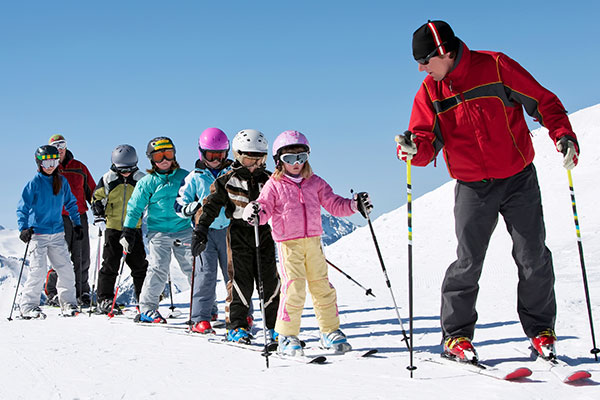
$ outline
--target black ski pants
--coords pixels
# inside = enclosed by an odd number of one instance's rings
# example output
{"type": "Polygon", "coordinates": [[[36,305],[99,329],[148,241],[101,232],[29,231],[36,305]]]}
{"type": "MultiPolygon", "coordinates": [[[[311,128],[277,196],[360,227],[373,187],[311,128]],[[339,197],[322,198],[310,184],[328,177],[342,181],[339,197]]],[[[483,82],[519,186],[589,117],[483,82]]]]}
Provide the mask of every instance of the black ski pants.
{"type": "Polygon", "coordinates": [[[457,259],[447,269],[442,286],[441,319],[443,338],[462,336],[473,338],[477,315],[475,306],[479,288],[478,283],[490,238],[498,222],[498,214],[502,215],[513,243],[512,254],[518,268],[518,290],[517,309],[524,332],[529,337],[533,337],[543,330],[554,327],[556,314],[556,304],[554,288],[554,276],[551,252],[545,245],[545,231],[539,187],[535,167],[531,164],[522,171],[510,178],[471,182],[457,181],[455,189],[455,229],[458,242],[457,259]]]}
{"type": "MultiPolygon", "coordinates": [[[[98,279],[98,302],[108,299],[113,299],[114,295],[115,283],[118,276],[121,261],[123,253],[123,249],[119,241],[122,231],[114,229],[106,229],[104,233],[103,259],[102,266],[99,272],[98,279]]],[[[148,266],[141,229],[136,229],[135,240],[131,252],[126,255],[125,260],[131,271],[135,292],[136,300],[139,300],[140,295],[148,266]]]]}
{"type": "MultiPolygon", "coordinates": [[[[246,223],[237,221],[229,225],[227,234],[228,256],[228,268],[229,280],[227,284],[228,293],[225,307],[227,329],[248,328],[247,318],[255,284],[258,290],[260,284],[258,275],[256,249],[254,228],[246,223]]],[[[267,329],[273,329],[275,325],[279,303],[280,283],[275,260],[275,245],[271,235],[270,225],[259,226],[259,231],[261,274],[264,291],[265,314],[267,329]]]]}

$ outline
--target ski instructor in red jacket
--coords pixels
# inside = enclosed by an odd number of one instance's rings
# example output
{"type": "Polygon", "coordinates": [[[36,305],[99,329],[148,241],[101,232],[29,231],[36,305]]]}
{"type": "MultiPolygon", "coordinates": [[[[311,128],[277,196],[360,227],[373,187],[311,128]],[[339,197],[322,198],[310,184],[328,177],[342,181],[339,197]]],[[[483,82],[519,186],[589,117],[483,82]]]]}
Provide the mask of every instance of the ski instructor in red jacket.
{"type": "Polygon", "coordinates": [[[539,186],[533,161],[534,151],[529,130],[524,119],[523,109],[549,130],[549,135],[562,155],[565,168],[572,169],[578,162],[579,146],[563,105],[555,95],[543,87],[519,64],[504,54],[490,51],[471,51],[454,33],[445,21],[429,21],[414,32],[412,44],[414,57],[420,70],[428,73],[414,99],[408,131],[402,136],[396,136],[398,157],[417,166],[427,166],[442,150],[450,175],[456,179],[455,198],[455,230],[458,242],[457,259],[447,269],[442,286],[441,323],[446,357],[466,361],[478,358],[472,343],[477,316],[475,305],[479,287],[478,282],[490,238],[501,214],[513,242],[512,254],[518,268],[518,312],[522,326],[537,352],[546,358],[554,355],[556,304],[554,289],[554,276],[551,252],[545,245],[545,231],[539,186]]]}

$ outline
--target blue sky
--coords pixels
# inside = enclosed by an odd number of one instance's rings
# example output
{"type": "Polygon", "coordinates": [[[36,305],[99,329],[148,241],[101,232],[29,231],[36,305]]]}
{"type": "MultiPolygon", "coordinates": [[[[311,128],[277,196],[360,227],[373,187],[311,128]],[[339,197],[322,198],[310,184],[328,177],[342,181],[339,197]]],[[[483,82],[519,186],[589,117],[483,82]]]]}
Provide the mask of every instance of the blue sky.
{"type": "MultiPolygon", "coordinates": [[[[203,129],[216,125],[232,137],[243,128],[262,130],[271,142],[282,130],[297,129],[306,134],[312,145],[311,162],[316,173],[326,179],[338,194],[349,196],[349,189],[371,192],[375,217],[398,207],[406,201],[405,166],[395,158],[394,135],[406,130],[413,98],[423,78],[411,56],[411,33],[429,19],[445,19],[470,48],[503,51],[518,61],[544,85],[558,95],[570,112],[599,103],[597,23],[600,7],[593,0],[552,6],[546,1],[488,3],[477,1],[410,2],[392,1],[277,1],[200,1],[105,1],[101,2],[57,1],[3,2],[0,6],[0,92],[0,133],[5,144],[5,176],[0,205],[0,225],[16,229],[15,209],[23,186],[35,174],[34,150],[56,132],[64,134],[75,157],[87,164],[96,180],[110,167],[110,151],[121,142],[136,146],[142,169],[150,165],[144,155],[147,141],[163,134],[175,140],[181,165],[189,170],[197,157],[196,140],[203,129]]],[[[450,180],[441,155],[436,167],[413,168],[413,191],[417,197],[450,180]]]]}

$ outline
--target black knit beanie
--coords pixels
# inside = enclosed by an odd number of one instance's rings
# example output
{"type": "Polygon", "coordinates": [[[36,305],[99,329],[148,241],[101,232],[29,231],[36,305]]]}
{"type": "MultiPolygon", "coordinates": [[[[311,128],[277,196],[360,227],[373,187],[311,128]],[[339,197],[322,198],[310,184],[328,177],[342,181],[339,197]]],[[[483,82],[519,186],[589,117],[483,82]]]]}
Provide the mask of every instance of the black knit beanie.
{"type": "Polygon", "coordinates": [[[450,25],[443,21],[429,21],[414,32],[412,42],[413,56],[415,60],[423,59],[435,50],[438,49],[438,55],[443,55],[447,53],[458,49],[459,40],[455,35],[450,25]]]}

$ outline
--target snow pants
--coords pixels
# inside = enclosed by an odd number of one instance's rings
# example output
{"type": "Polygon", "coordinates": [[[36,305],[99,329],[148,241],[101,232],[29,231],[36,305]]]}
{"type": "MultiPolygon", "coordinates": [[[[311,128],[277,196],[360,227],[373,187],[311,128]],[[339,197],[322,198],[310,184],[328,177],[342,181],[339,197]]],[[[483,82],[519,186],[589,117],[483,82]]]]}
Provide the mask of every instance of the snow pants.
{"type": "MultiPolygon", "coordinates": [[[[123,253],[123,249],[119,241],[122,231],[114,229],[106,229],[104,233],[103,259],[102,266],[98,275],[98,303],[106,299],[113,299],[114,296],[115,284],[118,274],[123,253]]],[[[127,254],[125,260],[131,271],[134,287],[136,299],[139,300],[148,265],[142,236],[141,229],[136,229],[136,235],[131,252],[127,254]]]]}
{"type": "MultiPolygon", "coordinates": [[[[254,227],[250,226],[245,222],[234,221],[228,228],[227,233],[228,259],[228,267],[229,281],[227,285],[228,294],[225,307],[227,329],[248,328],[247,318],[255,284],[260,285],[258,274],[254,227]]],[[[279,299],[280,284],[275,261],[275,245],[271,235],[270,225],[259,226],[259,239],[260,245],[259,249],[266,321],[262,321],[268,329],[274,328],[277,315],[277,310],[279,299]]]]}
{"type": "MultiPolygon", "coordinates": [[[[63,239],[66,241],[74,270],[76,285],[76,295],[79,299],[83,293],[90,294],[89,278],[90,256],[89,231],[88,219],[86,213],[81,213],[80,218],[84,234],[83,240],[76,240],[74,236],[72,220],[67,216],[63,215],[64,231],[63,239]]],[[[50,274],[46,287],[46,293],[50,299],[56,295],[56,279],[50,274]]]]}
{"type": "Polygon", "coordinates": [[[174,242],[178,239],[184,243],[189,243],[192,233],[192,228],[177,232],[165,232],[149,231],[147,235],[149,242],[149,261],[148,268],[139,299],[140,309],[142,313],[153,310],[158,310],[160,295],[163,291],[168,280],[171,260],[172,254],[177,261],[183,273],[187,276],[191,285],[192,267],[192,261],[193,259],[190,246],[175,246],[174,242]]]}
{"type": "Polygon", "coordinates": [[[306,288],[307,284],[312,298],[316,317],[321,332],[328,333],[339,329],[339,317],[338,313],[336,291],[329,281],[328,276],[328,267],[322,250],[320,236],[304,238],[279,242],[278,247],[282,285],[280,302],[275,330],[279,333],[288,336],[297,336],[300,330],[301,318],[306,296],[306,288]]]}
{"type": "Polygon", "coordinates": [[[201,254],[201,262],[196,262],[196,273],[194,285],[194,300],[192,321],[196,322],[203,321],[210,321],[213,314],[217,314],[216,299],[216,293],[217,273],[220,266],[223,277],[225,282],[229,281],[227,269],[227,228],[221,229],[209,229],[206,249],[201,254]]]}
{"type": "Polygon", "coordinates": [[[475,306],[479,288],[478,283],[490,238],[498,222],[498,214],[502,215],[513,243],[512,254],[518,269],[518,288],[517,309],[524,332],[529,337],[536,336],[540,331],[554,327],[556,314],[556,304],[554,288],[555,280],[551,253],[545,244],[545,231],[540,192],[535,167],[531,164],[522,171],[510,178],[489,180],[477,182],[457,182],[455,189],[455,228],[458,241],[457,258],[448,268],[442,285],[441,320],[443,338],[461,336],[473,338],[477,314],[475,306]]]}
{"type": "Polygon", "coordinates": [[[28,311],[40,304],[41,293],[40,289],[44,282],[48,268],[47,261],[48,257],[57,274],[57,280],[56,287],[61,306],[68,304],[77,305],[74,272],[67,245],[64,239],[64,233],[60,232],[55,234],[33,234],[30,244],[31,252],[29,267],[30,267],[28,276],[21,293],[20,308],[23,313],[28,311]]]}

